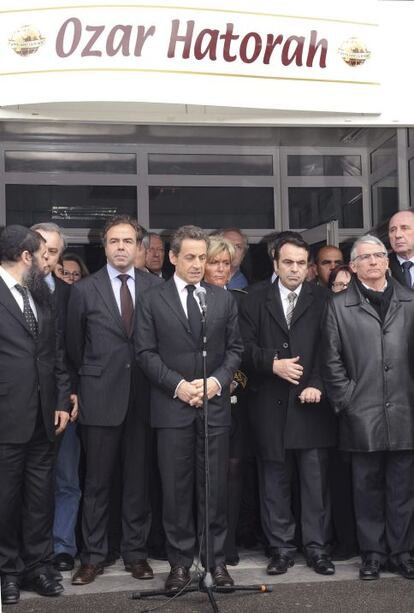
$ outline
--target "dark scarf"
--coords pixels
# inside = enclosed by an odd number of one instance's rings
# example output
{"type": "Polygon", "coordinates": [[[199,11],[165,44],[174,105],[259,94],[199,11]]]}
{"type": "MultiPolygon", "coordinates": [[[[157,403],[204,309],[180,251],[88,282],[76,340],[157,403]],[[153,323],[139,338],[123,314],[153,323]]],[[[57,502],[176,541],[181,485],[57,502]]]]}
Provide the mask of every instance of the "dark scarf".
{"type": "Polygon", "coordinates": [[[393,288],[391,283],[388,279],[387,288],[382,292],[366,288],[356,276],[355,280],[360,291],[364,298],[371,304],[378,314],[380,318],[382,323],[383,323],[390,304],[391,299],[393,292],[393,288]]]}

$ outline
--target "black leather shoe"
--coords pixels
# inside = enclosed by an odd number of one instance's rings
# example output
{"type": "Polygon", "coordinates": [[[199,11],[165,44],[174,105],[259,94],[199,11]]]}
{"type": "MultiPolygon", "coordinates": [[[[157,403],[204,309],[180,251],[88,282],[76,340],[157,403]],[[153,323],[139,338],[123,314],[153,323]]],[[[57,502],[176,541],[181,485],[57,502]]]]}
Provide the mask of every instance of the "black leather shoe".
{"type": "Polygon", "coordinates": [[[2,577],[1,584],[1,603],[5,605],[10,604],[18,604],[20,597],[20,592],[18,583],[17,579],[9,577],[2,577]]]}
{"type": "Polygon", "coordinates": [[[223,563],[216,566],[212,573],[214,585],[218,587],[231,587],[234,585],[234,581],[228,572],[226,565],[223,563]]]}
{"type": "Polygon", "coordinates": [[[323,575],[331,575],[335,574],[335,567],[331,560],[327,554],[316,554],[307,558],[307,565],[313,569],[317,573],[323,575]]]}
{"type": "Polygon", "coordinates": [[[58,571],[63,572],[69,571],[73,570],[74,566],[74,558],[70,554],[64,553],[60,553],[55,556],[53,561],[53,565],[58,571]]]}
{"type": "Polygon", "coordinates": [[[292,567],[294,564],[294,560],[288,556],[283,554],[277,554],[273,555],[268,565],[266,570],[268,575],[276,575],[283,574],[287,572],[289,567],[292,567]]]}
{"type": "Polygon", "coordinates": [[[177,566],[172,567],[165,584],[165,591],[178,591],[180,590],[191,582],[191,578],[190,573],[188,568],[184,566],[177,566]]]}
{"type": "Polygon", "coordinates": [[[360,568],[359,573],[359,578],[366,581],[375,580],[379,579],[380,575],[380,564],[379,560],[367,557],[363,562],[360,568]]]}
{"type": "Polygon", "coordinates": [[[151,567],[148,563],[146,559],[141,559],[143,560],[139,560],[125,564],[125,570],[131,573],[132,576],[137,579],[144,580],[153,579],[154,577],[153,571],[151,567]]]}
{"type": "Polygon", "coordinates": [[[409,558],[398,562],[394,562],[390,561],[388,565],[388,569],[390,572],[397,573],[404,577],[408,579],[414,579],[414,558],[409,558]]]}
{"type": "Polygon", "coordinates": [[[55,579],[49,575],[44,573],[42,573],[32,578],[25,580],[22,586],[23,589],[36,592],[42,596],[57,596],[61,594],[64,590],[63,586],[55,579]]]}

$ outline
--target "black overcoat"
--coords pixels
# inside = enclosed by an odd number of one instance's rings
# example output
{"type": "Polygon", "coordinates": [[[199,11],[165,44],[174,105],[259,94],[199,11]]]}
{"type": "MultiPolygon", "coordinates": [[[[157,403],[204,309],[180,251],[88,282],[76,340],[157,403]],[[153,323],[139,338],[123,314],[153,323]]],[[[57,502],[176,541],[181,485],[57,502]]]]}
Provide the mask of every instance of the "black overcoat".
{"type": "Polygon", "coordinates": [[[285,449],[301,449],[334,446],[336,439],[336,419],[324,400],[317,404],[301,404],[298,397],[305,387],[314,387],[324,392],[319,366],[320,325],[326,301],[327,290],[304,281],[295,308],[290,329],[287,328],[277,281],[247,295],[240,308],[240,324],[245,350],[244,361],[248,369],[249,381],[249,415],[255,436],[257,453],[263,460],[283,461],[285,449]],[[297,387],[272,373],[272,367],[275,354],[281,359],[299,356],[305,373],[297,387]]]}
{"type": "Polygon", "coordinates": [[[340,449],[351,451],[414,450],[414,293],[393,280],[388,280],[393,286],[393,293],[383,326],[376,311],[363,296],[354,282],[345,292],[332,296],[327,307],[323,335],[323,374],[328,396],[339,418],[340,449]]]}

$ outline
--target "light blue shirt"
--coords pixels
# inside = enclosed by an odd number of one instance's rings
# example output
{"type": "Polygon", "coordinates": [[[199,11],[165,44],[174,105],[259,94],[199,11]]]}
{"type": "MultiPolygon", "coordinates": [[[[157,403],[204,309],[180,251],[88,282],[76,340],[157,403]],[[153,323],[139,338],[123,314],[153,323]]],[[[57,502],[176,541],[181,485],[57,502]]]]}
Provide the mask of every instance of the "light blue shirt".
{"type": "Polygon", "coordinates": [[[120,288],[121,290],[122,283],[118,276],[121,274],[128,274],[129,276],[127,283],[133,302],[135,307],[135,271],[134,267],[132,267],[124,273],[121,273],[111,265],[112,264],[107,263],[107,269],[108,273],[111,283],[117,305],[121,314],[120,288]]]}
{"type": "Polygon", "coordinates": [[[56,285],[55,280],[51,272],[50,272],[44,277],[45,281],[49,288],[52,293],[54,293],[56,285]]]}

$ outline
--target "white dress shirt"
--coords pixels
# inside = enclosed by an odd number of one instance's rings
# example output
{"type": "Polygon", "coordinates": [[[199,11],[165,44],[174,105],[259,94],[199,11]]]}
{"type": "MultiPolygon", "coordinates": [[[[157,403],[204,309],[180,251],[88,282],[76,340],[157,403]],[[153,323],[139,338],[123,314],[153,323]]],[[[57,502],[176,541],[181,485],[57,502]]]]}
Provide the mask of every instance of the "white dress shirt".
{"type": "MultiPolygon", "coordinates": [[[[16,301],[23,314],[24,310],[24,304],[23,297],[20,292],[16,289],[16,285],[19,284],[16,280],[5,268],[0,265],[0,276],[6,284],[12,295],[16,301]]],[[[36,306],[31,295],[30,291],[28,291],[28,296],[30,305],[36,319],[38,319],[37,313],[36,306]]]]}
{"type": "Polygon", "coordinates": [[[121,273],[107,262],[107,268],[111,283],[117,305],[120,313],[121,313],[121,307],[120,292],[122,284],[121,280],[118,277],[118,275],[123,274],[128,274],[129,276],[127,283],[132,299],[134,305],[135,307],[135,270],[133,266],[127,271],[125,273],[121,273]]]}
{"type": "MultiPolygon", "coordinates": [[[[187,301],[188,291],[186,288],[189,283],[183,280],[174,272],[174,280],[184,312],[188,319],[187,306],[187,301]]],[[[201,307],[198,298],[194,293],[194,297],[198,305],[201,313],[201,307]]],[[[200,286],[200,281],[199,283],[193,284],[197,290],[200,286]]]]}

